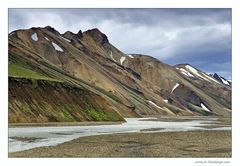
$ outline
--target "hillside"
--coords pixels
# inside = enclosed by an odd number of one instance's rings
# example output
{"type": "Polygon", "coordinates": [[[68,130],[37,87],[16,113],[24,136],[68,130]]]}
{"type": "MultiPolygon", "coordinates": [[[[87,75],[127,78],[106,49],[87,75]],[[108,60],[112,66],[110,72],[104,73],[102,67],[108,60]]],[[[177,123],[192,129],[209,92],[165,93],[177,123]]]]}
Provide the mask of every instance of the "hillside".
{"type": "MultiPolygon", "coordinates": [[[[118,112],[101,96],[88,90],[87,89],[76,84],[68,83],[62,79],[55,79],[50,77],[44,69],[29,61],[17,55],[9,54],[9,123],[19,123],[17,122],[26,123],[61,122],[97,121],[122,121],[124,120],[118,112]]],[[[55,71],[60,76],[61,74],[55,71]]]]}
{"type": "MultiPolygon", "coordinates": [[[[113,112],[118,116],[124,117],[159,116],[165,115],[170,116],[191,116],[200,115],[231,116],[231,87],[226,85],[205,73],[188,64],[183,64],[175,66],[168,65],[150,56],[137,54],[126,54],[122,52],[110,43],[106,35],[96,29],[89,30],[85,32],[80,31],[76,34],[69,31],[61,34],[52,27],[48,26],[43,28],[33,28],[25,30],[18,30],[9,34],[9,86],[9,92],[14,93],[15,96],[21,96],[20,92],[15,89],[18,84],[23,89],[23,85],[10,77],[23,79],[24,85],[28,87],[29,92],[40,93],[37,89],[30,89],[30,80],[37,80],[39,87],[44,89],[42,83],[54,89],[55,88],[49,85],[53,82],[61,88],[57,90],[60,96],[52,96],[52,92],[44,94],[47,99],[45,102],[57,99],[61,103],[66,101],[63,96],[71,96],[71,103],[85,96],[71,94],[65,88],[70,86],[77,89],[86,91],[99,97],[99,101],[102,100],[107,104],[94,105],[95,102],[90,103],[96,108],[104,108],[109,112],[113,112]]],[[[22,110],[15,105],[12,105],[10,110],[21,117],[22,110]]],[[[73,108],[69,109],[82,115],[84,109],[73,108]]],[[[73,120],[97,120],[86,116],[83,118],[77,118],[73,120]]],[[[45,108],[37,110],[31,107],[31,111],[39,112],[35,116],[40,116],[39,111],[45,108]]],[[[76,103],[80,108],[86,108],[80,103],[76,103]]],[[[9,119],[13,119],[13,114],[9,113],[9,119]]],[[[13,99],[9,96],[9,102],[11,103],[13,99]]],[[[120,118],[111,118],[107,120],[115,120],[120,118]]],[[[64,119],[53,119],[56,121],[61,121],[64,119]]],[[[91,101],[87,96],[86,100],[91,101]]],[[[13,100],[19,101],[19,98],[13,100]]],[[[27,123],[32,120],[26,120],[27,123]]],[[[30,101],[29,105],[34,101],[30,101]]]]}

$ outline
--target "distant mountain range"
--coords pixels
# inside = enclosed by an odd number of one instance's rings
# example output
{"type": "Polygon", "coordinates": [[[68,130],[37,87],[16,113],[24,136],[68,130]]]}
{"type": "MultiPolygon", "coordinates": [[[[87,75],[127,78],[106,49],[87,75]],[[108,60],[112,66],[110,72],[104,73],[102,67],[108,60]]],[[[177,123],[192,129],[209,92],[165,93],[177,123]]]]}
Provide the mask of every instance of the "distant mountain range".
{"type": "Polygon", "coordinates": [[[92,29],[85,32],[80,31],[76,34],[69,31],[62,34],[50,26],[42,28],[33,28],[25,30],[18,30],[9,34],[9,123],[26,122],[85,121],[121,121],[125,117],[166,116],[231,116],[231,82],[216,74],[210,75],[188,64],[180,64],[175,66],[171,66],[162,62],[157,59],[147,55],[135,54],[127,54],[118,49],[110,43],[106,35],[101,32],[97,29],[92,29]]]}
{"type": "Polygon", "coordinates": [[[226,79],[223,77],[215,73],[214,74],[210,74],[210,76],[217,80],[221,83],[231,87],[232,85],[231,81],[226,79]]]}

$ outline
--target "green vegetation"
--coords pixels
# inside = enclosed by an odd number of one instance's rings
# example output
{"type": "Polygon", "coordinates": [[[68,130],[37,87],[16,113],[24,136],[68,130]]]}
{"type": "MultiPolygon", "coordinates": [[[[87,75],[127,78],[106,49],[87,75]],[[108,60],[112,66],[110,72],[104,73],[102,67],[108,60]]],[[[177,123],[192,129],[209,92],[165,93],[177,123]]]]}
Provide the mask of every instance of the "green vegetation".
{"type": "Polygon", "coordinates": [[[9,54],[8,62],[9,64],[9,71],[8,75],[11,77],[20,78],[31,78],[34,83],[34,79],[37,80],[46,80],[56,82],[63,82],[58,79],[54,79],[46,75],[46,71],[43,67],[47,67],[48,74],[49,73],[56,73],[53,75],[57,75],[56,78],[61,78],[62,80],[69,79],[79,85],[79,81],[80,82],[96,90],[112,99],[117,102],[120,102],[119,98],[111,93],[97,86],[91,84],[85,81],[75,77],[67,73],[62,70],[59,70],[56,66],[52,65],[49,64],[44,61],[38,62],[42,65],[41,67],[33,62],[19,55],[13,54],[9,54]]]}
{"type": "MultiPolygon", "coordinates": [[[[110,108],[105,110],[99,105],[91,102],[92,95],[84,92],[84,90],[74,85],[69,84],[65,82],[57,82],[53,81],[43,80],[28,78],[21,78],[9,77],[9,86],[13,88],[23,88],[21,93],[14,94],[17,91],[10,91],[11,96],[10,97],[9,107],[12,108],[10,112],[11,113],[18,110],[18,115],[14,114],[14,118],[10,119],[14,122],[54,122],[61,122],[92,121],[123,121],[124,119],[116,112],[110,108]],[[48,97],[48,96],[52,91],[57,92],[54,99],[48,97]],[[41,91],[43,87],[48,87],[46,91],[41,91]],[[41,95],[37,95],[40,91],[41,95]],[[78,97],[77,101],[73,101],[77,99],[78,97]]],[[[99,97],[98,95],[95,97],[99,97]]]]}
{"type": "Polygon", "coordinates": [[[30,78],[41,79],[46,79],[48,78],[36,72],[23,67],[16,64],[9,63],[9,76],[16,77],[30,78]]]}
{"type": "Polygon", "coordinates": [[[100,110],[98,112],[96,109],[92,108],[89,108],[85,110],[92,119],[96,121],[118,121],[123,120],[122,117],[118,116],[117,115],[116,113],[104,112],[100,110]]]}
{"type": "Polygon", "coordinates": [[[29,114],[33,114],[30,107],[28,106],[30,105],[25,102],[20,102],[16,100],[17,101],[14,101],[16,106],[17,106],[24,112],[29,114]]]}
{"type": "MultiPolygon", "coordinates": [[[[42,105],[38,104],[37,106],[39,111],[41,110],[41,111],[44,115],[48,117],[49,121],[56,122],[54,121],[61,122],[74,122],[79,121],[79,118],[77,118],[73,117],[69,111],[64,109],[63,107],[61,108],[57,106],[57,107],[51,104],[52,103],[43,102],[43,104],[42,105]]],[[[32,110],[35,112],[37,111],[32,110]]]]}
{"type": "Polygon", "coordinates": [[[68,112],[64,110],[63,111],[62,113],[61,111],[61,116],[63,117],[65,121],[72,122],[76,121],[74,117],[68,112]]]}
{"type": "Polygon", "coordinates": [[[23,58],[19,57],[21,56],[12,55],[14,54],[9,54],[8,67],[8,76],[18,78],[30,78],[34,80],[41,80],[56,81],[60,81],[56,79],[54,79],[44,75],[43,72],[38,69],[37,66],[33,66],[33,65],[23,58]]]}

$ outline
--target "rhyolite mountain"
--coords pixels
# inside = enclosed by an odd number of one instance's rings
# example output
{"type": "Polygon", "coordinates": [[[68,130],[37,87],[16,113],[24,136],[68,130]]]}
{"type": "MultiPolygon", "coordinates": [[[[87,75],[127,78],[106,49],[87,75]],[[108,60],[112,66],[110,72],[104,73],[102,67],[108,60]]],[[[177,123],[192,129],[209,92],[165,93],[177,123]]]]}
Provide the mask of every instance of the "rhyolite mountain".
{"type": "Polygon", "coordinates": [[[157,59],[150,56],[138,54],[128,54],[124,53],[110,43],[106,35],[101,32],[97,29],[92,29],[84,32],[80,31],[76,34],[69,31],[62,34],[50,26],[42,28],[33,28],[25,30],[18,30],[9,34],[9,123],[26,122],[99,121],[122,121],[124,117],[167,116],[231,116],[231,87],[226,85],[217,79],[195,68],[189,64],[180,64],[175,66],[171,66],[162,62],[157,59]]]}

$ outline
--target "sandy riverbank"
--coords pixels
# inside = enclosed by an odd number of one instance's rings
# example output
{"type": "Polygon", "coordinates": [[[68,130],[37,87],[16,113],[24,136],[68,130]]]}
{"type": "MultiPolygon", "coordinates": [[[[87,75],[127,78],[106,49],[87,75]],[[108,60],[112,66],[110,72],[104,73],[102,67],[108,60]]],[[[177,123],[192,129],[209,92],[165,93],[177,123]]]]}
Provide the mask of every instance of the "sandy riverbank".
{"type": "Polygon", "coordinates": [[[107,125],[115,125],[125,123],[125,121],[103,121],[99,122],[93,121],[89,121],[91,122],[57,122],[41,123],[9,123],[9,128],[20,127],[44,127],[57,126],[55,127],[62,126],[90,126],[107,125]]]}
{"type": "Polygon", "coordinates": [[[140,133],[118,134],[101,135],[95,136],[82,137],[69,142],[64,143],[56,146],[35,148],[33,149],[20,152],[10,153],[8,157],[202,157],[231,157],[231,131],[189,131],[187,132],[174,132],[152,133],[140,133]]]}

